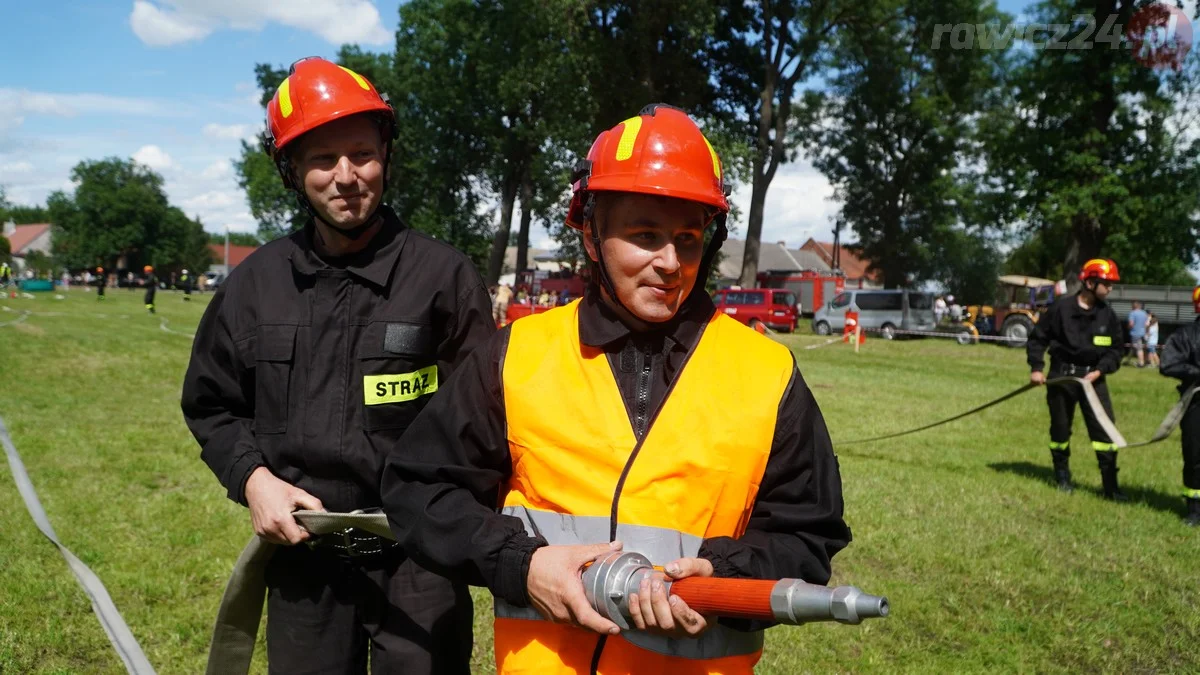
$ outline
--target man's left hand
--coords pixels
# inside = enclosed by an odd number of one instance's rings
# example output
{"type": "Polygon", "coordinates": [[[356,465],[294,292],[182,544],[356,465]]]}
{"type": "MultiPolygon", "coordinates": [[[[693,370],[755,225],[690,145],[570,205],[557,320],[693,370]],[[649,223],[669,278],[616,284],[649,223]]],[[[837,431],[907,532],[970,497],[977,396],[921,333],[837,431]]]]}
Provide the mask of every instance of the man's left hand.
{"type": "Polygon", "coordinates": [[[1102,375],[1101,371],[1094,370],[1085,374],[1082,379],[1087,382],[1092,383],[1096,382],[1102,375]]]}
{"type": "Polygon", "coordinates": [[[681,558],[665,566],[665,573],[656,572],[642,582],[639,592],[630,595],[629,603],[632,621],[637,629],[674,638],[697,637],[709,628],[709,623],[706,618],[693,610],[678,596],[668,596],[664,580],[669,579],[673,581],[689,577],[710,577],[714,574],[711,562],[700,558],[681,558]]]}

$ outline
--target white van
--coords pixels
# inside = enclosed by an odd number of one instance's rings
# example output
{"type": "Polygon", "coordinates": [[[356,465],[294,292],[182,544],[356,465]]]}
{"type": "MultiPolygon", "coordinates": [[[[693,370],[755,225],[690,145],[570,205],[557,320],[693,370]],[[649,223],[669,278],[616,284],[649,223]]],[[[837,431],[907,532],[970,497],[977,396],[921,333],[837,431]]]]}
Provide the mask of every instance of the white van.
{"type": "Polygon", "coordinates": [[[932,293],[909,290],[853,289],[840,293],[824,306],[815,311],[812,321],[813,332],[822,335],[843,332],[846,311],[858,312],[859,321],[864,329],[876,330],[886,339],[894,339],[897,330],[914,331],[933,331],[935,327],[934,298],[932,293]]]}

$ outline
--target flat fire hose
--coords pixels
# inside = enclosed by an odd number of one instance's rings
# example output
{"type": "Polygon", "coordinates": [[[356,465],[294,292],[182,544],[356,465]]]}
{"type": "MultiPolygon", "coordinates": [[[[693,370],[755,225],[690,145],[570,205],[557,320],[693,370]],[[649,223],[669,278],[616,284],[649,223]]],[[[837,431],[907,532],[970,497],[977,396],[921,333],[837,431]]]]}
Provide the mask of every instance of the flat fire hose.
{"type": "MultiPolygon", "coordinates": [[[[267,590],[264,573],[267,564],[278,546],[254,535],[239,557],[222,598],[213,632],[206,675],[241,675],[249,672],[267,590]]],[[[292,515],[309,532],[315,535],[328,534],[350,528],[357,528],[391,540],[395,539],[387,523],[386,515],[381,512],[336,513],[300,510],[292,515]]]]}
{"type": "Polygon", "coordinates": [[[4,447],[8,462],[18,489],[27,509],[38,528],[58,549],[90,600],[94,611],[102,627],[128,672],[134,675],[154,675],[155,671],[149,662],[100,579],[59,540],[42,506],[22,461],[12,441],[4,422],[0,418],[0,442],[4,447]]]}
{"type": "MultiPolygon", "coordinates": [[[[1186,392],[1166,416],[1150,439],[1132,444],[1127,442],[1105,411],[1091,383],[1080,378],[1070,377],[1057,377],[1047,381],[1045,386],[1066,386],[1077,385],[1082,388],[1086,403],[1100,426],[1118,448],[1129,448],[1145,446],[1159,442],[1167,438],[1180,423],[1184,414],[1200,387],[1194,387],[1186,392]]],[[[1039,387],[1032,383],[1028,383],[999,397],[959,414],[911,429],[872,437],[836,442],[836,446],[867,443],[895,438],[916,433],[940,426],[978,413],[1039,387]]]]}

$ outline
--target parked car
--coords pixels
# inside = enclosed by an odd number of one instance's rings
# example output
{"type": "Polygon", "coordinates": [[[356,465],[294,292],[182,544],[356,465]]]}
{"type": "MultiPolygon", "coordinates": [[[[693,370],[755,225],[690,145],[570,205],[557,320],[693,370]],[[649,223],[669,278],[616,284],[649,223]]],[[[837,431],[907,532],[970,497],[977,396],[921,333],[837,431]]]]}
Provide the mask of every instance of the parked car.
{"type": "Polygon", "coordinates": [[[784,289],[772,289],[768,288],[748,289],[731,288],[715,292],[714,301],[718,310],[746,325],[756,328],[758,323],[777,331],[791,332],[795,329],[799,317],[796,294],[784,289]]]}
{"type": "Polygon", "coordinates": [[[827,335],[844,330],[846,311],[857,311],[860,325],[866,330],[878,330],[882,337],[890,340],[897,336],[897,330],[912,331],[931,331],[935,330],[934,298],[932,293],[908,290],[853,289],[842,292],[814,313],[812,324],[814,332],[820,335],[827,335]]]}

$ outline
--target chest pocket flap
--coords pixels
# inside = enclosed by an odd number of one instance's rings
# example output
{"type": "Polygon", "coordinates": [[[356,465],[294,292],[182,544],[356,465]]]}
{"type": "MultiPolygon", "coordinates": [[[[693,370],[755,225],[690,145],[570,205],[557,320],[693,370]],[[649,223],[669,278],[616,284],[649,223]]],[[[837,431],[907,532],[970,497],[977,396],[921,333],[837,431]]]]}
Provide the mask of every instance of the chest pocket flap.
{"type": "Polygon", "coordinates": [[[264,325],[257,328],[254,355],[256,364],[255,383],[255,432],[259,434],[283,433],[287,429],[289,401],[289,390],[291,386],[297,327],[293,325],[264,325]]]}

